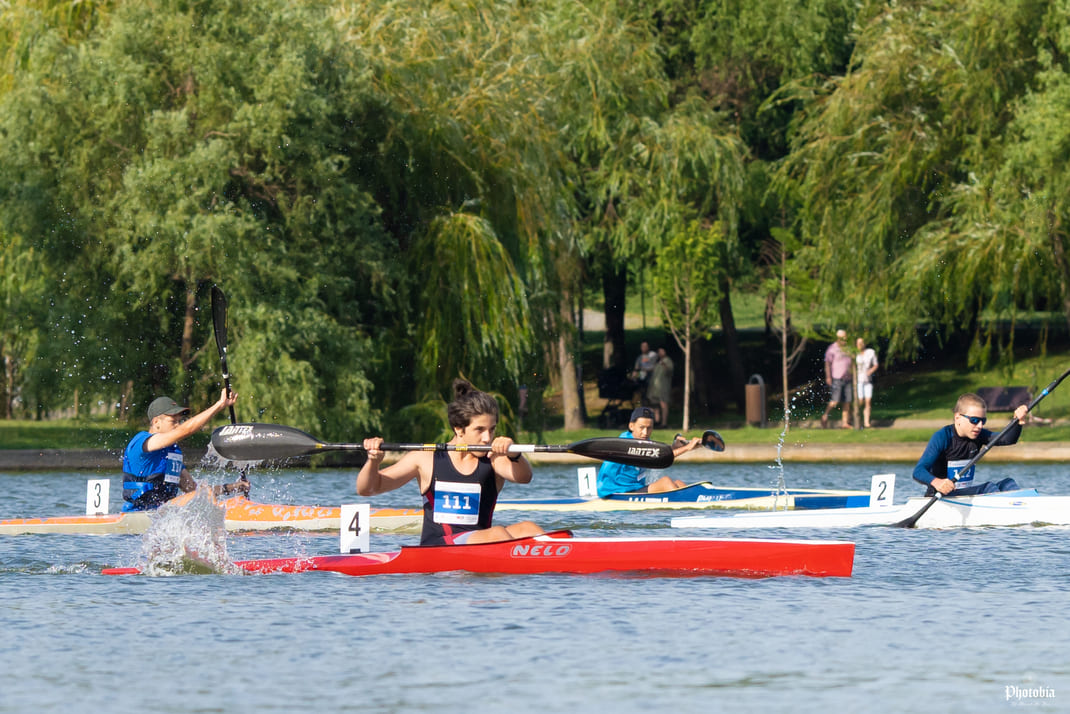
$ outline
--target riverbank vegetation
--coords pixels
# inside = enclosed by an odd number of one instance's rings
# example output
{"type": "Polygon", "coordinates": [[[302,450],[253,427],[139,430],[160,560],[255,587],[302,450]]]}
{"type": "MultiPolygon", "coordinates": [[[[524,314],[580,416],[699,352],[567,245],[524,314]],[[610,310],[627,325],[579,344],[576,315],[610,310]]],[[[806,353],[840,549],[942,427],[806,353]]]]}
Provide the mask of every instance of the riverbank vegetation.
{"type": "Polygon", "coordinates": [[[151,397],[166,393],[198,410],[217,398],[221,378],[208,309],[211,285],[224,287],[230,303],[230,361],[242,419],[288,423],[334,441],[372,432],[418,441],[436,437],[451,379],[462,374],[506,403],[506,427],[539,412],[541,429],[592,429],[598,371],[630,365],[638,345],[624,318],[638,297],[651,312],[650,337],[675,356],[677,391],[689,382],[690,424],[740,422],[751,374],[765,378],[772,416],[780,393],[806,413],[817,409],[820,352],[838,326],[865,338],[881,354],[877,417],[949,410],[953,392],[975,385],[1048,384],[1055,354],[1065,354],[1070,295],[1067,227],[1070,223],[1069,17],[1055,0],[904,3],[873,0],[548,0],[544,2],[196,0],[9,0],[0,23],[0,420],[40,420],[99,412],[134,429],[151,397]],[[918,370],[945,371],[942,386],[914,387],[918,370]],[[671,256],[702,256],[685,271],[664,263],[671,256]],[[662,330],[669,320],[694,325],[694,334],[662,330]],[[582,324],[590,308],[602,317],[596,332],[582,324]]]}

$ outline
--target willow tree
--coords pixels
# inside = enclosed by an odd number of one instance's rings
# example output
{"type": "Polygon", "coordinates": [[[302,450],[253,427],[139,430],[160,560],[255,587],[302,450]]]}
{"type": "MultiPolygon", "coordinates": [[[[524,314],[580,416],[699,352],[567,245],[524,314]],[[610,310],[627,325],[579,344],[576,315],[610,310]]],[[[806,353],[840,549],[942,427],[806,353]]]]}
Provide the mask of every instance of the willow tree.
{"type": "Polygon", "coordinates": [[[726,196],[737,219],[720,216],[730,241],[725,261],[717,266],[722,279],[719,309],[724,347],[731,375],[727,385],[717,383],[717,375],[696,372],[696,396],[713,402],[729,392],[742,407],[744,386],[743,356],[734,332],[733,294],[761,291],[757,278],[761,273],[762,250],[773,228],[794,211],[793,196],[769,190],[770,175],[789,150],[789,129],[796,114],[803,106],[802,98],[776,99],[784,85],[795,82],[809,86],[825,77],[842,72],[850,56],[853,23],[859,8],[854,0],[629,0],[625,3],[636,16],[646,18],[658,41],[675,96],[697,95],[719,121],[722,134],[729,130],[737,136],[745,163],[741,178],[726,196]]]}
{"type": "Polygon", "coordinates": [[[91,39],[72,45],[43,19],[35,27],[26,67],[0,102],[0,188],[6,201],[5,229],[23,236],[63,273],[63,292],[91,307],[81,349],[85,368],[72,377],[94,385],[135,379],[141,399],[163,390],[210,401],[219,381],[205,304],[209,283],[222,282],[232,300],[232,361],[246,414],[337,433],[375,424],[375,412],[368,399],[371,344],[366,323],[389,309],[393,268],[383,260],[392,247],[377,223],[376,207],[351,159],[367,142],[358,122],[368,111],[367,79],[344,52],[325,5],[313,3],[249,2],[188,3],[163,1],[121,4],[91,39]]]}
{"type": "Polygon", "coordinates": [[[46,283],[39,255],[31,249],[26,249],[18,236],[4,236],[0,242],[0,368],[0,415],[7,419],[14,418],[17,409],[24,414],[42,396],[35,393],[34,385],[26,380],[26,375],[37,356],[37,352],[46,335],[43,317],[45,288],[46,283]]]}
{"type": "MultiPolygon", "coordinates": [[[[1032,252],[1015,230],[998,224],[987,207],[1005,162],[1006,136],[1020,102],[1036,85],[1038,46],[1045,43],[1046,3],[974,1],[868,5],[863,13],[850,70],[809,100],[781,177],[801,196],[798,228],[808,246],[799,255],[812,268],[817,288],[817,321],[875,329],[890,336],[889,354],[911,354],[919,347],[918,324],[928,324],[946,336],[979,329],[981,314],[1012,315],[1021,308],[1039,308],[1038,293],[1021,290],[1026,283],[1049,286],[1050,251],[1032,252]]],[[[1024,199],[1019,187],[997,192],[1013,203],[1024,199]]]]}
{"type": "Polygon", "coordinates": [[[108,14],[116,3],[112,0],[5,0],[0,13],[0,94],[11,87],[15,74],[27,69],[27,62],[35,44],[42,39],[40,31],[43,23],[64,43],[77,43],[87,37],[108,14]]]}
{"type": "MultiPolygon", "coordinates": [[[[962,184],[952,197],[954,212],[943,233],[937,237],[953,245],[971,244],[971,250],[959,259],[959,274],[990,284],[975,306],[1014,318],[1020,309],[1045,309],[1062,312],[1064,320],[1070,323],[1070,165],[1070,130],[1064,120],[1070,108],[1070,79],[1066,59],[1070,54],[1070,26],[1063,2],[1047,2],[1033,10],[1044,13],[1035,28],[1036,70],[1030,90],[1015,103],[1013,116],[1001,138],[1001,152],[988,171],[962,184]]],[[[950,298],[969,303],[974,297],[957,286],[946,285],[945,292],[950,298]]],[[[1006,354],[1014,343],[1003,347],[1006,354]]]]}
{"type": "Polygon", "coordinates": [[[546,75],[545,59],[531,49],[542,31],[543,14],[506,2],[477,5],[461,2],[426,3],[407,0],[345,4],[336,11],[347,41],[369,70],[383,129],[374,147],[361,160],[382,211],[384,225],[397,241],[409,278],[399,285],[400,304],[411,306],[399,338],[398,365],[404,365],[409,350],[414,370],[393,375],[400,387],[393,399],[444,391],[452,377],[462,373],[483,387],[515,398],[524,375],[545,374],[551,354],[543,349],[558,335],[555,259],[571,242],[565,229],[571,202],[551,113],[553,84],[546,75]]]}
{"type": "MultiPolygon", "coordinates": [[[[436,329],[440,339],[467,340],[470,358],[501,353],[500,345],[528,346],[533,355],[551,358],[563,399],[567,429],[581,426],[574,316],[584,277],[582,236],[607,237],[623,257],[647,244],[604,217],[623,196],[610,183],[627,171],[625,191],[648,182],[650,166],[634,155],[638,137],[666,112],[666,88],[655,46],[645,28],[620,16],[614,3],[586,4],[562,0],[530,6],[515,3],[399,2],[345,5],[342,15],[352,42],[363,48],[376,75],[375,84],[394,124],[374,161],[388,184],[382,187],[382,203],[398,207],[386,217],[404,246],[420,235],[422,251],[412,255],[412,274],[421,276],[441,237],[443,255],[455,255],[454,228],[469,236],[496,237],[505,248],[504,259],[478,266],[511,291],[515,274],[522,280],[528,300],[498,324],[461,326],[445,307],[457,305],[449,285],[421,280],[409,288],[427,293],[413,301],[429,324],[453,325],[452,331],[436,329]],[[469,215],[485,220],[474,233],[469,215]]],[[[442,371],[474,368],[472,358],[460,364],[428,358],[462,353],[418,340],[419,364],[435,364],[442,371]]],[[[488,297],[474,290],[465,298],[477,304],[488,297]]],[[[545,363],[529,359],[528,368],[545,369],[545,363]]],[[[443,265],[435,271],[448,276],[454,273],[443,265]]]]}

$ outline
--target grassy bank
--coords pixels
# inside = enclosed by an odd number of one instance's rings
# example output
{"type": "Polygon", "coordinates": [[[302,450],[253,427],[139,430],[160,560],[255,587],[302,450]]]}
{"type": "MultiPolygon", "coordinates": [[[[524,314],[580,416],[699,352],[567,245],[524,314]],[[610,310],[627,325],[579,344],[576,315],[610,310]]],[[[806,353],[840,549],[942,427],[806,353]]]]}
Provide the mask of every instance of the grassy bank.
{"type": "MultiPolygon", "coordinates": [[[[1028,386],[1035,396],[1070,365],[1066,350],[1060,347],[1058,354],[1032,356],[1025,350],[1011,374],[996,368],[980,371],[966,370],[963,357],[935,358],[907,365],[894,365],[879,372],[873,407],[873,421],[877,428],[857,431],[813,428],[824,407],[823,396],[805,392],[795,395],[792,408],[793,419],[784,438],[787,443],[842,444],[877,444],[927,441],[937,424],[950,423],[954,402],[961,393],[985,386],[1028,386]]],[[[0,420],[0,449],[122,449],[137,428],[106,418],[40,421],[0,420]]],[[[766,410],[769,425],[765,428],[744,425],[744,415],[731,406],[712,417],[692,417],[691,436],[709,428],[718,430],[730,444],[777,444],[783,433],[783,406],[776,394],[769,394],[766,410]]],[[[562,431],[560,414],[553,411],[553,398],[546,399],[549,407],[541,430],[524,430],[517,439],[526,443],[569,443],[586,438],[617,433],[618,428],[598,429],[596,420],[605,405],[592,378],[585,386],[589,428],[570,432],[562,431]]],[[[1070,379],[1039,403],[1032,414],[1043,421],[1029,426],[1025,440],[1048,442],[1070,442],[1070,379]]],[[[655,431],[654,438],[668,443],[683,422],[676,402],[670,422],[675,428],[655,431]]],[[[1009,412],[990,413],[989,427],[997,431],[1009,421],[1009,412]]],[[[208,429],[192,438],[191,445],[207,445],[208,429]]],[[[644,334],[630,331],[629,338],[643,339],[644,334]]],[[[349,440],[360,440],[365,434],[352,434],[349,440]]],[[[596,370],[585,368],[585,374],[595,374],[596,370]]]]}

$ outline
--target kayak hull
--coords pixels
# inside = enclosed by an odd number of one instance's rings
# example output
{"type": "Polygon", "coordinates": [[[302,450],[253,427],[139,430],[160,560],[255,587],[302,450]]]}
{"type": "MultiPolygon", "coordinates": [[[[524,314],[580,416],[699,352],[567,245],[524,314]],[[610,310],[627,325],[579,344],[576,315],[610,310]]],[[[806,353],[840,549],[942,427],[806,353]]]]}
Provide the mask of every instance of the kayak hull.
{"type": "Polygon", "coordinates": [[[253,573],[292,573],[323,571],[355,576],[390,574],[434,573],[456,571],[485,574],[575,574],[624,573],[645,576],[699,576],[766,577],[792,575],[850,577],[853,567],[854,543],[839,541],[795,541],[744,539],[573,538],[566,532],[495,543],[453,546],[414,546],[391,552],[238,561],[236,566],[253,573]]]}
{"type": "MultiPolygon", "coordinates": [[[[239,532],[272,531],[338,531],[340,527],[340,508],[256,503],[239,495],[218,502],[225,510],[225,526],[228,531],[239,532]]],[[[147,531],[152,521],[153,512],[140,511],[101,515],[66,516],[42,518],[24,518],[0,520],[0,535],[49,534],[83,534],[94,535],[117,534],[140,534],[147,531]]],[[[420,529],[423,514],[421,509],[371,508],[371,529],[376,532],[414,532],[420,529]]],[[[189,494],[185,494],[168,503],[180,506],[187,502],[189,494]]]]}
{"type": "Polygon", "coordinates": [[[700,482],[670,491],[655,493],[621,493],[602,498],[585,498],[499,499],[495,512],[510,510],[572,512],[588,512],[675,509],[728,509],[769,510],[779,508],[833,508],[868,505],[869,492],[846,490],[789,489],[783,491],[769,488],[716,486],[707,482],[700,482]]]}
{"type": "MultiPolygon", "coordinates": [[[[952,498],[941,498],[923,514],[916,524],[918,528],[940,528],[1040,525],[1070,525],[1070,496],[1042,496],[1033,489],[1016,491],[952,498]]],[[[771,528],[845,528],[876,525],[893,525],[917,513],[931,499],[924,497],[912,497],[905,503],[893,506],[835,509],[824,509],[787,512],[726,514],[711,516],[673,518],[670,525],[675,528],[713,528],[736,529],[771,528]]]]}

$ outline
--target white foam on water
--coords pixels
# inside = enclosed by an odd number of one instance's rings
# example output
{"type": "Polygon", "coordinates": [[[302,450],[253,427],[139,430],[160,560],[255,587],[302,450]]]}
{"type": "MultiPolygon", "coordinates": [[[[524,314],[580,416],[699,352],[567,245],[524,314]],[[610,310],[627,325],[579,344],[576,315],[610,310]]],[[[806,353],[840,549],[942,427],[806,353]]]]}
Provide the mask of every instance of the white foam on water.
{"type": "Polygon", "coordinates": [[[264,462],[261,460],[254,460],[238,461],[225,458],[217,452],[213,444],[209,443],[208,447],[200,463],[201,467],[208,470],[224,469],[228,467],[234,467],[240,474],[245,474],[262,466],[264,462]]]}
{"type": "Polygon", "coordinates": [[[240,572],[231,562],[227,554],[225,520],[225,509],[215,500],[210,486],[201,486],[187,504],[179,506],[165,504],[156,513],[149,528],[142,537],[141,559],[145,564],[141,571],[148,575],[168,575],[206,573],[235,573],[240,572]]]}

